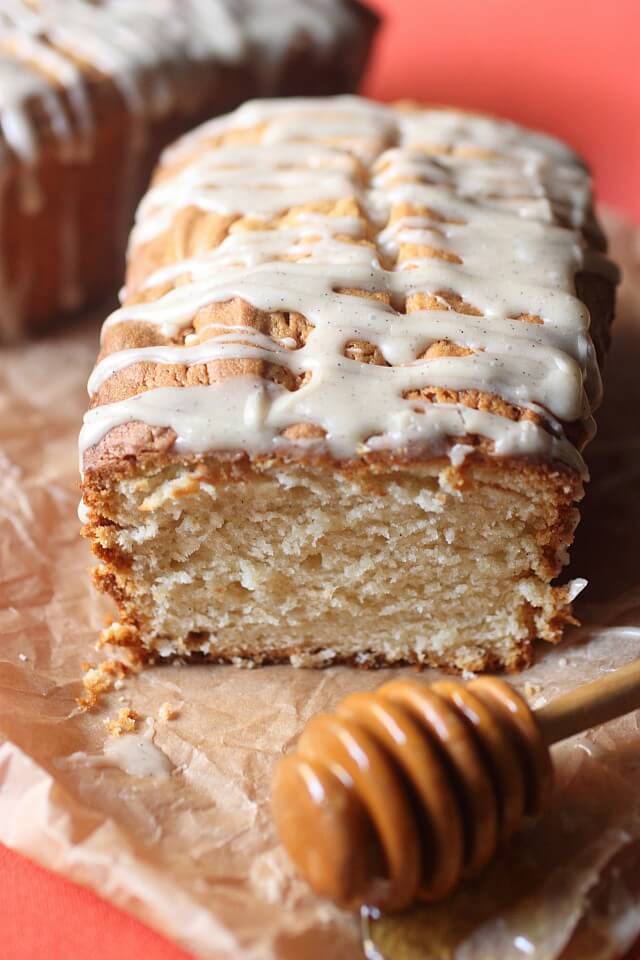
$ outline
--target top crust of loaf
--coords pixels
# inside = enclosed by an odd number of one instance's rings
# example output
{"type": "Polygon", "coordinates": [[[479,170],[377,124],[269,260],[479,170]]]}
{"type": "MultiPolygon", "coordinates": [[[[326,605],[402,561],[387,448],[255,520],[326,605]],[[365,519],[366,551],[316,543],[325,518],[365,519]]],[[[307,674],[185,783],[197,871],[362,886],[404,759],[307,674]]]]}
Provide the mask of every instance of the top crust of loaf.
{"type": "MultiPolygon", "coordinates": [[[[578,460],[565,455],[569,447],[580,449],[592,433],[591,413],[598,401],[596,356],[605,353],[617,275],[603,255],[604,239],[593,214],[588,175],[581,161],[562,144],[482,115],[405,103],[388,109],[352,97],[324,101],[252,104],[193,133],[165,154],[141,209],[131,241],[123,305],[106,323],[90,401],[94,413],[158,390],[224,386],[237,381],[268,384],[279,398],[305,390],[316,375],[295,358],[315,338],[316,322],[283,299],[283,309],[266,308],[248,296],[202,296],[193,300],[194,308],[176,324],[158,322],[163,305],[204,285],[247,276],[247,249],[255,247],[266,270],[286,270],[284,286],[308,265],[331,275],[352,257],[377,263],[375,281],[365,286],[341,284],[335,291],[343,304],[365,300],[392,324],[435,315],[456,321],[456,334],[430,335],[400,360],[385,354],[385,339],[350,329],[347,320],[338,366],[378,367],[377,377],[410,364],[422,374],[402,395],[425,418],[451,407],[473,411],[497,429],[446,432],[426,446],[415,443],[409,433],[391,448],[369,447],[366,435],[350,458],[331,450],[328,425],[308,415],[280,426],[272,450],[246,450],[239,440],[236,452],[328,463],[343,460],[400,462],[445,456],[458,444],[473,460],[519,459],[499,449],[500,425],[514,424],[543,438],[519,453],[521,460],[579,472],[578,460]],[[533,274],[523,282],[523,308],[506,316],[519,347],[521,337],[545,351],[549,318],[535,307],[537,289],[553,288],[585,303],[591,316],[590,330],[582,336],[581,409],[577,394],[568,416],[548,408],[533,391],[502,390],[494,380],[429,378],[434,362],[452,362],[456,371],[492,351],[517,376],[517,360],[500,353],[499,334],[483,339],[482,320],[490,327],[492,311],[463,293],[471,275],[490,302],[503,278],[473,275],[483,263],[484,223],[492,236],[494,217],[500,229],[522,231],[535,252],[557,243],[571,276],[557,283],[533,274]],[[252,193],[263,159],[268,167],[258,190],[282,190],[282,205],[253,211],[252,193]],[[399,297],[394,281],[433,265],[435,280],[399,297]],[[522,157],[536,152],[543,158],[542,201],[533,190],[522,157]],[[299,191],[302,202],[289,202],[287,169],[291,183],[306,183],[316,170],[320,199],[304,200],[314,186],[299,191]],[[234,175],[246,172],[246,199],[233,193],[234,175]],[[191,171],[212,169],[190,188],[191,171]],[[448,283],[438,285],[438,269],[445,268],[448,283]],[[336,189],[323,189],[334,177],[336,189]]],[[[135,403],[129,415],[84,449],[84,471],[111,469],[121,460],[170,455],[177,435],[172,425],[135,417],[135,403]]]]}

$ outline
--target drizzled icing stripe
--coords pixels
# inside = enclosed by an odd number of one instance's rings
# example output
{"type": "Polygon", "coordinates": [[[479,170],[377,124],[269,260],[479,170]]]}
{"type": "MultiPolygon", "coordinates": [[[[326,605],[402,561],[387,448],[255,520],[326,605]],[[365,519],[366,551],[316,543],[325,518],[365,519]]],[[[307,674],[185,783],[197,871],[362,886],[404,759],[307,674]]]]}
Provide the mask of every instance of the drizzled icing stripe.
{"type": "MultiPolygon", "coordinates": [[[[334,293],[334,287],[387,290],[398,300],[431,286],[418,271],[389,272],[372,265],[368,268],[353,265],[267,264],[242,273],[236,279],[216,287],[207,281],[179,288],[163,300],[164,313],[155,312],[155,303],[122,309],[109,322],[124,318],[165,322],[165,331],[190,321],[196,309],[240,296],[267,313],[282,309],[300,313],[315,325],[306,346],[292,354],[274,344],[270,354],[297,374],[309,369],[316,375],[329,379],[347,340],[362,339],[376,343],[392,367],[376,368],[377,379],[393,378],[398,389],[407,390],[424,385],[426,376],[430,384],[458,390],[472,388],[498,393],[515,403],[544,405],[559,419],[573,420],[588,416],[589,404],[583,393],[583,366],[592,361],[586,329],[563,345],[580,354],[581,365],[571,354],[551,345],[553,335],[544,338],[528,328],[522,335],[521,328],[539,326],[496,317],[490,324],[485,317],[465,317],[461,327],[460,315],[437,311],[418,311],[409,315],[396,315],[392,309],[368,300],[334,293]],[[432,343],[443,338],[483,351],[471,356],[429,361],[428,367],[414,359],[432,343]]],[[[91,394],[115,371],[140,361],[189,364],[217,358],[218,337],[197,347],[173,346],[143,348],[118,352],[105,358],[95,369],[89,384],[91,394]]],[[[223,354],[231,358],[235,350],[229,344],[223,354]]],[[[234,354],[240,358],[249,356],[238,346],[234,354]]],[[[343,357],[343,366],[357,363],[343,357]]],[[[441,273],[435,268],[436,284],[441,273]]]]}
{"type": "Polygon", "coordinates": [[[449,439],[478,434],[493,441],[495,455],[538,456],[562,461],[583,471],[581,456],[565,437],[562,423],[580,421],[586,434],[593,433],[592,411],[600,401],[601,389],[586,307],[575,295],[574,276],[583,269],[616,280],[615,267],[586,244],[582,233],[592,219],[589,175],[574,154],[562,144],[509,123],[450,110],[399,111],[350,96],[319,101],[268,101],[251,103],[191,134],[165,154],[166,174],[141,202],[130,253],[166,232],[181,209],[192,206],[206,214],[264,220],[264,230],[230,232],[220,245],[194,258],[167,265],[146,279],[147,287],[181,278],[180,286],[151,302],[124,305],[105,321],[104,331],[131,320],[153,325],[171,343],[110,353],[96,366],[88,386],[93,396],[111,376],[139,363],[188,365],[233,360],[261,360],[307,376],[295,391],[256,377],[236,376],[211,386],[160,388],[90,410],[81,435],[81,450],[94,445],[113,427],[132,420],[174,429],[180,452],[235,448],[255,454],[310,445],[344,459],[387,448],[443,452],[449,439]],[[304,344],[297,349],[251,328],[214,324],[216,336],[202,341],[191,329],[199,310],[238,297],[262,312],[298,312],[312,325],[304,344]],[[437,404],[414,398],[424,386],[496,395],[543,417],[548,429],[527,418],[517,421],[458,403],[437,404]],[[446,290],[476,308],[472,314],[448,310],[404,310],[415,294],[437,295],[446,290]],[[359,341],[375,344],[388,365],[369,365],[344,354],[347,343],[359,341]],[[206,146],[228,131],[245,127],[260,129],[260,144],[206,146]],[[363,215],[330,217],[317,212],[317,201],[337,201],[352,198],[363,215]],[[287,427],[301,422],[320,427],[324,436],[299,442],[282,436],[287,427]],[[473,351],[464,355],[419,359],[431,345],[442,340],[473,351]],[[293,223],[280,227],[272,220],[294,207],[302,207],[293,223]],[[345,289],[387,294],[389,302],[346,294],[345,289]],[[191,150],[197,160],[182,165],[191,150]]]}
{"type": "Polygon", "coordinates": [[[388,393],[380,398],[369,367],[363,364],[356,381],[338,381],[330,391],[306,393],[304,405],[293,400],[295,396],[276,384],[240,377],[206,387],[160,388],[127,400],[93,409],[86,414],[81,436],[81,451],[94,446],[111,429],[135,420],[156,427],[170,426],[176,433],[175,451],[181,454],[202,453],[212,450],[249,450],[253,455],[281,452],[291,454],[304,445],[282,437],[283,429],[307,416],[333,431],[325,442],[335,457],[345,459],[390,449],[426,450],[444,454],[448,451],[443,438],[463,438],[469,435],[481,435],[493,441],[495,456],[544,456],[564,462],[578,472],[585,467],[577,450],[561,438],[550,434],[530,421],[514,422],[458,404],[424,407],[424,414],[394,404],[383,412],[388,393]],[[358,433],[369,439],[354,446],[354,422],[357,418],[358,433]],[[375,389],[378,399],[373,405],[369,403],[375,389]],[[350,409],[358,410],[356,418],[347,415],[350,409]]]}

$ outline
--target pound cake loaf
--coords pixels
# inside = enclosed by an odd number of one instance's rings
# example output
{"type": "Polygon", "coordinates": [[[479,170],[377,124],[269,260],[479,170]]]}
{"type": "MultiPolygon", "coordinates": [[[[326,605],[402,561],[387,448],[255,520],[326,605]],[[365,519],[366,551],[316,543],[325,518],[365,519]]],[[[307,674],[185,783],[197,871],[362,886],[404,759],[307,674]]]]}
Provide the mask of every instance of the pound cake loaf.
{"type": "Polygon", "coordinates": [[[601,398],[599,359],[606,349],[617,275],[594,216],[589,175],[579,157],[555,139],[485,115],[411,105],[385,106],[355,97],[252,102],[196,131],[166,151],[133,228],[122,306],[104,322],[100,357],[88,384],[92,403],[81,432],[84,532],[99,560],[94,581],[119,604],[120,619],[104,637],[153,657],[196,656],[218,661],[261,663],[288,660],[297,665],[422,663],[460,670],[519,669],[530,661],[534,639],[560,640],[579,583],[553,585],[567,559],[586,472],[580,451],[594,432],[592,413],[601,398]]]}
{"type": "Polygon", "coordinates": [[[125,248],[135,209],[162,147],[199,122],[228,111],[250,96],[299,93],[329,95],[355,89],[375,27],[375,16],[352,0],[149,0],[0,0],[0,342],[48,327],[57,315],[77,308],[115,289],[122,275],[125,248]]]}

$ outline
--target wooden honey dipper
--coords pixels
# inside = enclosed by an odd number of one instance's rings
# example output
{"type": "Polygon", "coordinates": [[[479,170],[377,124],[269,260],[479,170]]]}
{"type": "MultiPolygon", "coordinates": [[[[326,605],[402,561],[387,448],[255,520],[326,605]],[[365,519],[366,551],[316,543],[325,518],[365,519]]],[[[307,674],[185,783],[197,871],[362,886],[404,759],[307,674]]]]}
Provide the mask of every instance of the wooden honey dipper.
{"type": "Polygon", "coordinates": [[[535,712],[507,682],[496,678],[478,678],[467,684],[449,680],[426,685],[413,680],[391,681],[374,692],[348,695],[333,713],[313,716],[299,739],[296,752],[284,757],[277,766],[273,782],[272,809],[280,837],[293,862],[315,891],[348,908],[365,904],[389,911],[402,910],[417,898],[431,902],[448,896],[463,879],[478,874],[527,816],[535,816],[543,809],[553,783],[549,745],[640,707],[640,660],[560,697],[535,712]]]}

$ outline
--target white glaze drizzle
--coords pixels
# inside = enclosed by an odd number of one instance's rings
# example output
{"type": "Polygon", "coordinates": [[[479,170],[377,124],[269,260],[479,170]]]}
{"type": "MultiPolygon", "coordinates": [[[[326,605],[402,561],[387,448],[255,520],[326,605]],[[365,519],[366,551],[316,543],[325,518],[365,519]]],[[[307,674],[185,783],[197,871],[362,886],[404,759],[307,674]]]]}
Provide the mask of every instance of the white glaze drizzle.
{"type": "Polygon", "coordinates": [[[60,766],[65,767],[79,765],[97,768],[118,768],[128,775],[138,777],[152,777],[159,780],[169,779],[174,768],[166,753],[155,744],[153,739],[154,731],[152,726],[148,726],[144,733],[130,733],[110,738],[106,740],[102,754],[88,754],[83,751],[78,751],[58,761],[60,766]]]}
{"type": "Polygon", "coordinates": [[[216,249],[158,270],[146,284],[188,280],[155,301],[120,307],[105,323],[104,330],[131,319],[156,325],[164,337],[179,339],[201,307],[239,297],[262,311],[296,311],[314,326],[300,350],[246,327],[234,327],[202,342],[192,334],[181,344],[123,350],[104,357],[88,383],[92,395],[116,372],[138,362],[187,365],[242,358],[267,361],[312,378],[295,392],[255,377],[236,377],[211,386],[157,389],[88,411],[81,437],[81,451],[95,445],[111,428],[132,420],[174,428],[180,453],[233,448],[256,454],[316,447],[344,459],[389,447],[444,452],[450,439],[475,433],[493,440],[495,455],[542,456],[584,469],[580,454],[565,438],[561,422],[580,421],[588,434],[593,430],[591,413],[600,400],[600,380],[585,306],[575,296],[574,275],[585,268],[615,279],[615,268],[587,246],[580,231],[590,216],[590,180],[578,159],[564,144],[509,123],[448,110],[399,111],[350,96],[332,99],[253,102],[189,135],[164,154],[168,167],[195,150],[197,158],[160,181],[141,203],[131,248],[158,238],[181,209],[191,206],[232,217],[269,220],[289,208],[322,200],[354,199],[378,228],[374,244],[348,242],[363,237],[364,219],[305,212],[284,228],[231,232],[216,249]],[[406,392],[425,386],[488,392],[543,415],[549,429],[457,404],[433,404],[405,397],[406,392]],[[401,312],[408,296],[452,290],[483,313],[479,317],[443,309],[401,312]],[[207,141],[229,128],[262,127],[261,145],[206,147],[207,141]],[[356,339],[376,344],[391,367],[365,364],[344,355],[345,344],[356,339]],[[475,350],[471,355],[417,360],[430,344],[444,339],[475,350]],[[284,428],[304,421],[324,428],[323,440],[290,441],[282,436],[284,428]],[[340,288],[388,292],[393,305],[337,292],[340,288]],[[452,255],[460,262],[448,262],[425,254],[424,246],[452,255]],[[541,317],[543,324],[516,320],[521,313],[541,317]],[[363,178],[361,160],[373,165],[370,179],[363,178]],[[380,261],[403,254],[393,270],[380,261]]]}
{"type": "MultiPolygon", "coordinates": [[[[365,289],[374,287],[390,290],[396,300],[437,283],[442,271],[426,268],[408,271],[386,272],[377,266],[340,265],[279,263],[276,267],[268,263],[243,272],[229,282],[216,285],[206,281],[178,288],[163,299],[162,311],[154,312],[155,303],[123,308],[111,317],[111,324],[124,318],[164,322],[163,331],[175,330],[182,322],[190,322],[195,309],[241,296],[262,311],[273,312],[282,308],[303,314],[316,327],[303,348],[292,353],[272,344],[267,357],[262,346],[256,354],[237,344],[247,334],[231,335],[231,344],[219,336],[196,347],[164,346],[121,351],[106,357],[95,369],[88,386],[91,394],[116,370],[141,361],[188,364],[232,356],[268,359],[285,364],[297,374],[309,370],[330,379],[346,341],[362,338],[378,344],[392,368],[376,368],[378,378],[393,378],[399,389],[406,390],[424,385],[426,375],[430,384],[455,389],[474,388],[498,393],[515,403],[539,403],[560,419],[575,420],[588,415],[588,402],[582,395],[583,375],[581,365],[569,354],[551,345],[553,334],[544,338],[533,329],[540,325],[509,321],[503,317],[466,317],[462,327],[459,315],[448,311],[421,311],[397,317],[391,309],[362,298],[333,293],[333,287],[365,289]],[[448,338],[482,351],[471,356],[430,360],[427,367],[414,359],[434,341],[448,338]]],[[[558,339],[568,351],[588,353],[587,332],[572,330],[570,335],[561,330],[558,339]]]]}

